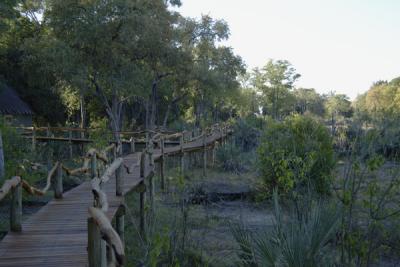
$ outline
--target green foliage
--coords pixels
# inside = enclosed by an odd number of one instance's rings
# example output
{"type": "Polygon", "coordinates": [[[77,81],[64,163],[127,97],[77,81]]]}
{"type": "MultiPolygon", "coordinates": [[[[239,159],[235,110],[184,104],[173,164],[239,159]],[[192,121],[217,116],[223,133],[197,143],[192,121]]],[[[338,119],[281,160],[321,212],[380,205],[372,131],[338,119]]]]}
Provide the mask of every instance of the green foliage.
{"type": "Polygon", "coordinates": [[[238,255],[243,266],[280,266],[295,267],[334,266],[334,254],[329,244],[330,239],[333,237],[338,226],[340,216],[337,208],[324,201],[314,201],[308,198],[301,203],[296,203],[294,208],[286,215],[279,204],[276,191],[274,197],[275,210],[274,215],[274,222],[271,230],[266,230],[262,233],[251,232],[240,225],[231,225],[231,229],[234,237],[240,248],[238,255]]]}
{"type": "Polygon", "coordinates": [[[291,92],[295,82],[300,76],[289,62],[285,60],[281,60],[275,61],[271,60],[261,69],[255,69],[253,75],[253,83],[255,87],[262,95],[263,100],[262,101],[263,113],[270,115],[275,119],[277,119],[289,114],[292,110],[292,105],[290,103],[294,102],[294,98],[291,92]]]}
{"type": "Polygon", "coordinates": [[[283,192],[287,193],[293,190],[299,190],[307,186],[312,186],[319,194],[326,194],[330,192],[330,185],[332,180],[331,171],[335,164],[331,139],[328,132],[325,127],[316,121],[308,117],[300,116],[296,115],[288,118],[281,122],[270,121],[262,137],[260,145],[258,149],[259,163],[259,167],[264,182],[271,193],[273,188],[277,187],[283,192]]]}
{"type": "Polygon", "coordinates": [[[251,124],[256,124],[250,119],[251,120],[238,119],[234,125],[233,130],[233,136],[235,144],[244,152],[248,152],[253,150],[257,147],[259,142],[259,138],[261,134],[261,131],[251,124]]]}
{"type": "Polygon", "coordinates": [[[375,138],[370,133],[356,137],[360,141],[352,146],[352,151],[346,159],[346,163],[343,168],[338,180],[336,194],[339,200],[343,205],[340,248],[341,254],[341,261],[344,266],[349,266],[353,265],[362,266],[369,266],[383,257],[398,255],[398,251],[399,243],[398,238],[399,234],[398,221],[400,218],[400,212],[398,208],[400,201],[397,191],[400,189],[400,168],[395,164],[386,162],[384,156],[376,153],[374,144],[375,138]]]}
{"type": "Polygon", "coordinates": [[[234,144],[228,144],[221,147],[217,150],[217,159],[220,165],[223,170],[232,172],[237,173],[241,173],[249,170],[249,167],[251,167],[251,157],[250,153],[245,154],[239,147],[234,144]]]}
{"type": "Polygon", "coordinates": [[[93,129],[90,133],[90,139],[94,141],[93,144],[94,147],[101,149],[109,145],[109,141],[112,140],[112,134],[110,133],[108,123],[109,123],[107,118],[93,118],[91,121],[90,128],[93,129]]]}
{"type": "Polygon", "coordinates": [[[5,123],[0,116],[0,130],[2,135],[5,163],[5,178],[8,179],[17,174],[21,174],[21,166],[23,166],[24,159],[28,159],[30,152],[29,142],[17,133],[16,129],[9,126],[5,123]]]}

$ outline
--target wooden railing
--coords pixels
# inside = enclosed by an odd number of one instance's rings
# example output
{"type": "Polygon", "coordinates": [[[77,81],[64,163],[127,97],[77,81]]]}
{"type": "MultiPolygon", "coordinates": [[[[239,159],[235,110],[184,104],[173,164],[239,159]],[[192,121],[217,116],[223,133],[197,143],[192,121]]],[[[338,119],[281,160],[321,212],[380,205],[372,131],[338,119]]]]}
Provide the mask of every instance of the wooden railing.
{"type": "Polygon", "coordinates": [[[117,148],[114,144],[113,162],[107,168],[103,174],[99,177],[97,170],[97,155],[93,154],[91,161],[91,187],[94,200],[93,207],[89,207],[88,230],[88,254],[89,266],[105,266],[106,262],[108,266],[123,266],[125,259],[125,254],[123,240],[124,230],[123,213],[117,212],[117,227],[116,231],[112,226],[111,223],[106,214],[109,208],[109,205],[106,194],[102,189],[104,184],[108,182],[115,174],[116,180],[116,190],[115,194],[118,196],[123,196],[123,176],[121,172],[122,171],[123,159],[117,156],[119,153],[117,148]]]}
{"type": "MultiPolygon", "coordinates": [[[[202,141],[201,145],[203,154],[203,171],[206,172],[207,164],[207,150],[211,145],[213,149],[213,162],[215,155],[215,148],[216,142],[207,143],[207,138],[217,132],[223,140],[230,131],[228,125],[214,125],[201,131],[187,131],[172,134],[166,133],[146,133],[145,146],[140,155],[139,165],[131,166],[124,165],[122,157],[122,148],[113,143],[101,151],[94,149],[89,149],[83,159],[82,167],[71,169],[59,162],[55,163],[53,167],[48,173],[45,187],[41,189],[34,187],[19,176],[6,180],[0,190],[0,201],[4,199],[6,195],[11,194],[10,231],[18,232],[22,230],[22,188],[29,194],[41,196],[46,194],[53,184],[55,198],[63,198],[63,173],[70,175],[85,174],[90,173],[91,181],[91,191],[93,195],[93,206],[88,208],[89,216],[87,224],[88,240],[88,258],[90,267],[105,266],[122,266],[125,260],[124,241],[124,223],[125,209],[123,205],[124,183],[123,168],[128,173],[132,172],[133,168],[140,167],[140,182],[133,190],[140,194],[140,232],[145,239],[145,203],[146,191],[149,190],[150,204],[150,210],[153,210],[154,194],[154,186],[153,179],[155,171],[154,145],[159,149],[160,153],[157,157],[160,167],[161,189],[165,191],[165,159],[167,155],[167,143],[173,143],[179,145],[179,149],[173,152],[181,156],[181,172],[185,170],[185,155],[190,151],[190,147],[185,145],[190,142],[202,141]],[[109,208],[107,196],[102,187],[115,175],[115,196],[121,196],[121,205],[115,215],[116,223],[116,230],[112,227],[111,222],[106,214],[109,208]],[[98,161],[103,163],[107,167],[101,176],[98,171],[98,161]]],[[[135,153],[137,140],[132,137],[129,141],[131,153],[135,153]]]]}

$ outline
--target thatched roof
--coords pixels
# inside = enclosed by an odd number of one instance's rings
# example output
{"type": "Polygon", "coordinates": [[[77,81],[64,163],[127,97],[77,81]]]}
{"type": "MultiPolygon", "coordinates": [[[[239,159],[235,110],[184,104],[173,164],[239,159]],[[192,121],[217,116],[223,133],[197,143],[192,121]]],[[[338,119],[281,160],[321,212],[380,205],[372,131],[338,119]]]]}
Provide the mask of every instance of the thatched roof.
{"type": "Polygon", "coordinates": [[[0,83],[0,114],[7,115],[33,115],[33,112],[27,103],[26,103],[20,98],[15,90],[8,86],[3,84],[1,85],[0,83]]]}

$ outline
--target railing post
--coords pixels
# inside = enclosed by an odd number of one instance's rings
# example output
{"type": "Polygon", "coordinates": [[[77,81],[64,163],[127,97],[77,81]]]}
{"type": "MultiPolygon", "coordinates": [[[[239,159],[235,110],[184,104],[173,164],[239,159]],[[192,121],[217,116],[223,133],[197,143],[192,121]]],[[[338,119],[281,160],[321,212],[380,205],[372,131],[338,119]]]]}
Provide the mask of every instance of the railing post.
{"type": "Polygon", "coordinates": [[[204,130],[203,135],[203,176],[206,176],[207,164],[207,152],[206,147],[207,149],[206,139],[207,135],[206,137],[206,133],[204,130]]]}
{"type": "Polygon", "coordinates": [[[184,144],[184,135],[183,132],[180,138],[180,165],[181,175],[184,175],[185,169],[185,161],[184,144]]]}
{"type": "Polygon", "coordinates": [[[21,222],[22,220],[22,187],[20,182],[17,186],[11,189],[12,199],[11,198],[10,217],[10,228],[12,232],[21,232],[22,228],[21,222]]]}
{"type": "MultiPolygon", "coordinates": [[[[116,179],[116,195],[118,196],[122,196],[123,194],[124,187],[124,183],[122,171],[122,166],[120,166],[116,169],[115,173],[116,179]]],[[[114,160],[117,159],[118,151],[118,149],[117,144],[114,148],[114,160]]]]}
{"type": "Polygon", "coordinates": [[[72,160],[73,157],[73,153],[72,138],[72,131],[70,130],[68,131],[69,137],[69,155],[72,160]]]}
{"type": "MultiPolygon", "coordinates": [[[[93,219],[89,218],[88,225],[88,241],[89,267],[106,267],[107,263],[107,249],[106,242],[101,238],[100,231],[93,219]],[[91,248],[93,251],[89,252],[91,248]]],[[[92,179],[98,177],[97,166],[97,156],[94,152],[91,156],[91,175],[92,179]]],[[[97,207],[98,203],[94,202],[94,206],[97,207]]]]}
{"type": "Polygon", "coordinates": [[[218,141],[214,141],[213,147],[212,150],[212,158],[211,163],[212,161],[212,167],[215,167],[216,156],[216,152],[218,144],[218,141]]]}
{"type": "Polygon", "coordinates": [[[164,140],[162,137],[160,142],[161,144],[160,148],[161,150],[160,165],[160,172],[161,188],[164,192],[165,190],[165,159],[164,144],[164,140]]]}
{"type": "Polygon", "coordinates": [[[62,164],[60,163],[58,163],[57,169],[56,178],[53,185],[54,185],[54,197],[57,199],[61,199],[63,196],[63,173],[62,164]]]}
{"type": "Polygon", "coordinates": [[[140,233],[142,237],[142,239],[145,239],[146,230],[145,227],[145,199],[146,195],[145,176],[145,169],[146,163],[145,165],[146,155],[146,150],[144,150],[141,155],[140,160],[140,176],[142,180],[141,183],[142,190],[140,190],[140,233]]]}
{"type": "Polygon", "coordinates": [[[135,153],[135,139],[132,137],[131,136],[130,143],[130,149],[131,153],[135,153]]]}
{"type": "Polygon", "coordinates": [[[121,205],[118,210],[116,216],[116,230],[123,244],[124,244],[125,240],[124,241],[125,223],[125,213],[126,213],[124,205],[121,205]]]}
{"type": "Polygon", "coordinates": [[[103,249],[103,245],[104,241],[102,240],[100,230],[96,223],[95,223],[93,218],[88,218],[87,225],[88,223],[88,248],[87,246],[89,262],[89,267],[106,267],[106,251],[107,250],[103,249]]]}
{"type": "Polygon", "coordinates": [[[4,152],[3,148],[2,133],[0,129],[0,180],[2,180],[5,175],[5,167],[4,152]]]}
{"type": "Polygon", "coordinates": [[[32,132],[32,151],[35,151],[36,149],[36,130],[34,126],[33,125],[32,132]]]}
{"type": "MultiPolygon", "coordinates": [[[[146,235],[145,222],[145,209],[146,193],[145,186],[142,186],[145,188],[140,193],[140,232],[142,239],[145,239],[146,235]]],[[[143,185],[144,185],[144,181],[142,181],[143,185]]]]}
{"type": "Polygon", "coordinates": [[[97,171],[97,157],[95,153],[94,152],[92,156],[91,154],[91,178],[94,178],[98,176],[97,171]]]}

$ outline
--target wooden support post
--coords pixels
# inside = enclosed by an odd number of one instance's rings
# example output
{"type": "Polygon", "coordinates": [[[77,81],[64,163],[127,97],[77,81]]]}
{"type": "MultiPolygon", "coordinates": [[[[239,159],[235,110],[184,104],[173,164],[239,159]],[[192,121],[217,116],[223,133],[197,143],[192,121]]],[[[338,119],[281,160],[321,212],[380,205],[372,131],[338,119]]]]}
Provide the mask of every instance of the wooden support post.
{"type": "Polygon", "coordinates": [[[153,215],[154,211],[154,197],[155,193],[154,182],[154,175],[152,174],[148,177],[149,183],[149,194],[150,206],[150,210],[152,213],[153,215]]]}
{"type": "Polygon", "coordinates": [[[32,129],[32,151],[35,151],[36,149],[36,130],[34,126],[32,129]]]}
{"type": "Polygon", "coordinates": [[[0,180],[2,180],[5,175],[5,167],[4,152],[3,147],[2,134],[0,129],[0,180]]]}
{"type": "Polygon", "coordinates": [[[214,142],[214,144],[212,150],[212,158],[211,163],[213,168],[215,167],[216,155],[216,153],[218,142],[214,142]]]}
{"type": "Polygon", "coordinates": [[[54,181],[53,179],[54,193],[54,197],[57,199],[61,199],[63,196],[63,170],[62,165],[63,164],[59,163],[57,169],[56,177],[54,181]]]}
{"type": "Polygon", "coordinates": [[[91,178],[93,178],[98,177],[97,168],[97,160],[96,153],[93,153],[92,157],[91,155],[91,178]]]}
{"type": "MultiPolygon", "coordinates": [[[[47,168],[49,172],[52,168],[52,160],[53,156],[52,141],[50,140],[47,141],[48,149],[47,164],[47,168]]],[[[46,131],[46,136],[49,137],[50,137],[50,131],[49,126],[47,126],[46,131]]]]}
{"type": "Polygon", "coordinates": [[[73,151],[72,136],[72,132],[70,129],[68,133],[69,135],[69,155],[72,160],[73,157],[73,151]]]}
{"type": "MultiPolygon", "coordinates": [[[[122,164],[120,167],[116,169],[115,173],[116,179],[116,195],[118,196],[122,196],[123,194],[124,187],[124,183],[122,170],[122,164]]],[[[114,160],[117,159],[118,150],[117,145],[114,148],[114,160]]]]}
{"type": "MultiPolygon", "coordinates": [[[[143,240],[145,240],[146,236],[145,221],[145,204],[146,192],[145,190],[142,192],[140,192],[140,233],[143,240]]],[[[144,183],[143,181],[142,183],[144,183]]]]}
{"type": "Polygon", "coordinates": [[[184,134],[183,132],[180,138],[180,169],[181,175],[184,175],[185,171],[185,159],[184,146],[183,148],[184,144],[184,134]]]}
{"type": "Polygon", "coordinates": [[[113,156],[112,158],[113,162],[116,158],[117,159],[118,152],[117,147],[117,143],[115,143],[115,145],[112,150],[113,154],[111,155],[113,156]]]}
{"type": "Polygon", "coordinates": [[[124,183],[122,171],[122,166],[120,166],[116,171],[115,173],[116,177],[116,195],[119,196],[123,196],[124,183]]]}
{"type": "Polygon", "coordinates": [[[204,131],[203,136],[203,176],[206,176],[207,164],[207,149],[206,138],[206,134],[204,131]]]}
{"type": "Polygon", "coordinates": [[[21,222],[22,220],[22,187],[20,182],[17,186],[11,189],[12,199],[11,198],[10,219],[10,230],[13,232],[21,232],[22,228],[21,222]]]}
{"type": "Polygon", "coordinates": [[[132,137],[131,136],[130,143],[130,151],[131,153],[135,153],[135,139],[132,137]]]}
{"type": "Polygon", "coordinates": [[[149,142],[149,132],[146,132],[145,137],[145,147],[148,148],[149,142]]]}
{"type": "Polygon", "coordinates": [[[140,214],[140,222],[139,227],[141,236],[144,241],[146,232],[145,225],[145,204],[146,190],[145,179],[146,155],[146,149],[141,153],[140,162],[140,177],[142,180],[140,184],[140,188],[141,187],[144,189],[140,190],[140,208],[139,206],[140,214]]]}
{"type": "Polygon", "coordinates": [[[116,215],[116,230],[123,244],[124,244],[125,222],[125,207],[122,205],[121,205],[116,215]]]}
{"type": "Polygon", "coordinates": [[[95,223],[93,218],[88,218],[88,244],[87,248],[88,252],[89,267],[106,267],[107,262],[106,257],[106,251],[103,247],[103,242],[105,246],[105,242],[102,240],[100,230],[96,223],[95,223]]]}
{"type": "Polygon", "coordinates": [[[162,191],[165,191],[166,188],[165,187],[165,153],[164,140],[162,137],[161,141],[161,145],[160,150],[161,150],[160,165],[160,173],[161,187],[162,191]]]}

